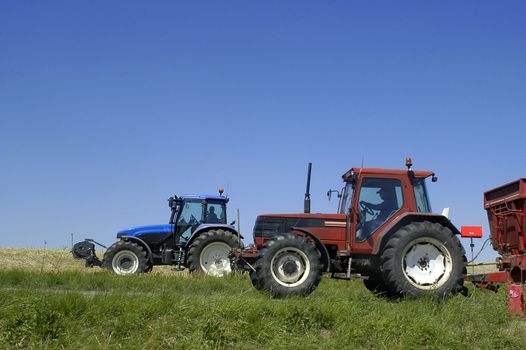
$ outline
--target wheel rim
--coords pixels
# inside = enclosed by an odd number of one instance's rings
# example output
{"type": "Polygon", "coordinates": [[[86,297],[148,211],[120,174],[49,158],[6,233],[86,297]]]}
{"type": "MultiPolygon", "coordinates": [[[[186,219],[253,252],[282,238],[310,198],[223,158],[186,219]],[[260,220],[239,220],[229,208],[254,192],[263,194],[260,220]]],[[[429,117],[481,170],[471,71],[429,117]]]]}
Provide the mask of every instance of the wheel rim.
{"type": "Polygon", "coordinates": [[[136,273],[138,269],[139,263],[139,259],[136,254],[127,250],[123,250],[116,253],[112,261],[112,268],[115,273],[120,275],[131,274],[136,273]]]}
{"type": "Polygon", "coordinates": [[[409,282],[415,287],[426,290],[432,290],[441,287],[449,278],[451,274],[453,265],[451,255],[449,251],[444,244],[433,238],[426,237],[417,239],[411,242],[404,250],[402,254],[402,269],[409,282]]]}
{"type": "Polygon", "coordinates": [[[223,242],[214,242],[207,245],[202,251],[200,257],[200,264],[203,271],[209,275],[214,276],[220,277],[232,272],[229,255],[232,248],[227,244],[223,242]]]}
{"type": "Polygon", "coordinates": [[[294,247],[289,247],[279,250],[273,257],[271,263],[271,272],[274,279],[281,285],[287,287],[294,287],[299,285],[305,281],[309,275],[310,271],[310,263],[308,258],[304,252],[294,247]]]}

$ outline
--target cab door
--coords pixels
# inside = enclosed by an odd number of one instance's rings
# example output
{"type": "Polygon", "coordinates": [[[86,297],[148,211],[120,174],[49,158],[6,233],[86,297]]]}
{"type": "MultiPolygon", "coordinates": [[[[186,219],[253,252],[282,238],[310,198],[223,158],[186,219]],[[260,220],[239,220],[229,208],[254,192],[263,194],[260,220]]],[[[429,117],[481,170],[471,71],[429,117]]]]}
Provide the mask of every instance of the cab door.
{"type": "Polygon", "coordinates": [[[370,253],[376,244],[377,237],[376,233],[381,232],[383,228],[393,221],[404,206],[403,185],[402,181],[397,177],[391,177],[384,175],[381,177],[376,177],[370,176],[364,177],[359,185],[355,190],[355,198],[353,199],[352,228],[353,241],[352,248],[353,253],[370,253]]]}
{"type": "Polygon", "coordinates": [[[183,244],[189,240],[193,233],[197,228],[204,220],[204,209],[207,205],[201,200],[186,200],[182,205],[181,211],[179,215],[176,223],[175,234],[175,239],[176,245],[183,244]]]}

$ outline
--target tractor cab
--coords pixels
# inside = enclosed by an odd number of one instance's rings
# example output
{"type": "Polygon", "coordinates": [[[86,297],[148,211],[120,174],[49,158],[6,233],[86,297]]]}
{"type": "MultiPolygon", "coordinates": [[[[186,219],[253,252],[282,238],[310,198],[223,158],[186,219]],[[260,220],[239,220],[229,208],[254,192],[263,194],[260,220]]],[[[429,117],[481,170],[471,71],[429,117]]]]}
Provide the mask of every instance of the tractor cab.
{"type": "Polygon", "coordinates": [[[219,195],[185,195],[180,197],[174,196],[169,198],[169,205],[171,208],[171,214],[169,223],[174,226],[174,230],[178,240],[182,243],[187,243],[197,229],[203,225],[226,225],[227,221],[226,205],[229,199],[223,196],[221,190],[219,195]]]}
{"type": "Polygon", "coordinates": [[[346,184],[342,191],[337,213],[350,215],[354,222],[355,242],[360,243],[366,241],[381,227],[385,227],[387,223],[393,222],[395,218],[405,213],[431,213],[431,207],[426,186],[425,179],[431,176],[433,181],[437,181],[434,173],[427,171],[412,171],[409,158],[408,171],[401,170],[360,168],[352,168],[342,176],[346,184]]]}
{"type": "MultiPolygon", "coordinates": [[[[363,176],[368,175],[361,187],[364,191],[364,197],[374,204],[378,204],[385,201],[385,196],[390,202],[396,200],[400,206],[401,195],[400,180],[388,180],[378,177],[379,172],[369,171],[374,169],[364,169],[354,168],[342,176],[347,185],[342,188],[338,208],[338,213],[343,214],[349,213],[352,203],[358,181],[358,173],[363,176]]],[[[416,204],[416,211],[421,212],[432,212],[425,181],[427,177],[432,176],[432,181],[436,183],[436,178],[432,172],[423,172],[419,171],[417,176],[414,171],[410,182],[412,186],[416,204]]]]}

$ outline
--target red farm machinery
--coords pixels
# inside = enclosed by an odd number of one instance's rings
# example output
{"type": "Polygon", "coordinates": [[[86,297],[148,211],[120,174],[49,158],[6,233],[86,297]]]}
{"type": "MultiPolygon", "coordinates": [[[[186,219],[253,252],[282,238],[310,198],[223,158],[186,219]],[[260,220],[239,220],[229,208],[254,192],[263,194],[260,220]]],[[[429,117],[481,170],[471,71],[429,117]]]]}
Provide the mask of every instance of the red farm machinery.
{"type": "Polygon", "coordinates": [[[463,285],[466,268],[465,250],[459,240],[460,232],[446,216],[432,213],[426,185],[427,178],[435,182],[437,178],[433,172],[413,170],[411,159],[406,160],[407,170],[368,168],[352,168],[343,175],[344,186],[341,191],[335,191],[340,199],[338,211],[333,214],[310,213],[309,177],[305,199],[305,212],[298,214],[278,214],[258,215],[253,232],[255,246],[238,254],[238,265],[250,266],[251,281],[256,289],[269,291],[273,297],[285,297],[289,295],[308,295],[317,287],[323,273],[328,273],[331,277],[349,279],[353,276],[361,276],[366,287],[374,293],[395,297],[419,297],[423,295],[432,295],[442,298],[467,291],[463,285]]]}
{"type": "Polygon", "coordinates": [[[316,288],[324,272],[335,278],[361,277],[366,287],[374,293],[392,297],[417,297],[428,295],[442,298],[458,294],[468,294],[462,282],[471,280],[476,286],[496,290],[496,283],[516,283],[508,287],[508,297],[511,313],[523,315],[524,307],[522,283],[526,282],[526,179],[521,179],[484,193],[484,205],[488,215],[491,241],[495,250],[501,255],[497,262],[498,272],[467,276],[465,251],[458,237],[482,237],[481,227],[468,226],[457,229],[446,216],[432,213],[425,180],[430,178],[434,183],[437,179],[433,172],[413,170],[410,157],[406,161],[407,170],[368,168],[352,168],[342,176],[345,184],[341,191],[329,190],[328,195],[336,192],[340,199],[337,213],[331,214],[310,213],[310,164],[304,213],[259,215],[254,226],[254,246],[237,255],[238,263],[246,262],[250,269],[252,283],[257,289],[269,291],[273,297],[284,297],[290,295],[308,295],[316,288]]]}
{"type": "Polygon", "coordinates": [[[526,179],[522,178],[491,190],[484,193],[484,207],[487,211],[492,247],[501,255],[497,260],[497,267],[499,271],[482,274],[466,276],[466,281],[471,281],[478,287],[494,290],[498,287],[497,283],[512,283],[508,287],[508,299],[510,312],[515,314],[524,315],[523,285],[526,280],[526,179]]]}

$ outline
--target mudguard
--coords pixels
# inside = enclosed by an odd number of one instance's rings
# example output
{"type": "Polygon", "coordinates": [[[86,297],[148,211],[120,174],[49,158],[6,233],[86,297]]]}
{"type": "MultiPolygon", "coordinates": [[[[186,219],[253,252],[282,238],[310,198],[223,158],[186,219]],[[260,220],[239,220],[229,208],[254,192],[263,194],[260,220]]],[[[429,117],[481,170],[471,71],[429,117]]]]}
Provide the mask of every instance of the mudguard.
{"type": "Polygon", "coordinates": [[[220,229],[234,233],[235,235],[239,235],[240,240],[245,238],[232,226],[225,224],[200,224],[185,245],[185,247],[189,247],[195,238],[201,234],[201,233],[210,229],[220,229]]]}
{"type": "Polygon", "coordinates": [[[449,219],[443,215],[431,213],[424,213],[412,212],[401,215],[388,225],[379,236],[379,244],[376,245],[373,250],[373,254],[378,254],[380,253],[392,234],[393,234],[401,227],[409,224],[413,222],[430,221],[428,222],[438,223],[445,227],[449,228],[454,234],[459,235],[461,234],[459,230],[455,227],[449,219]]]}
{"type": "Polygon", "coordinates": [[[147,253],[147,257],[148,261],[153,262],[153,256],[152,251],[149,245],[141,239],[137,237],[133,236],[130,236],[121,234],[118,238],[124,241],[129,241],[134,242],[143,247],[147,253]]]}

